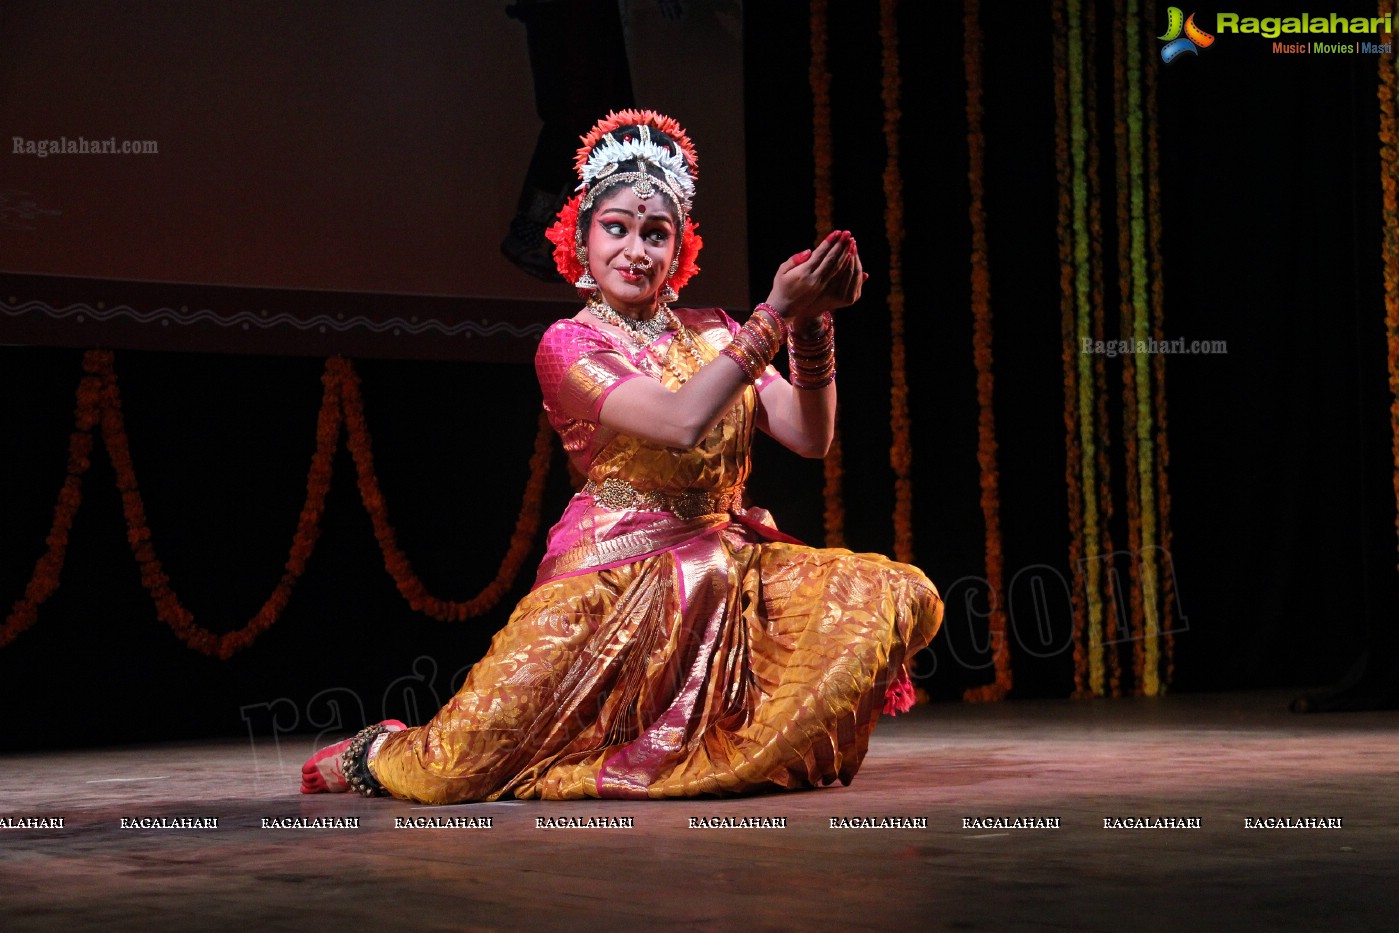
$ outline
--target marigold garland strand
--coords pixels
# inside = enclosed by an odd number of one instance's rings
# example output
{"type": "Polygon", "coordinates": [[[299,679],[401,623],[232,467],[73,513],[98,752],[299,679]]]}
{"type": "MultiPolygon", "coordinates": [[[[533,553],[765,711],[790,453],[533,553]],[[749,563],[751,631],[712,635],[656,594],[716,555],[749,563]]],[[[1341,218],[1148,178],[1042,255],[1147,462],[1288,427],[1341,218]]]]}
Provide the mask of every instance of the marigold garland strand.
{"type": "MultiPolygon", "coordinates": [[[[1114,14],[1121,26],[1114,30],[1114,70],[1118,77],[1115,104],[1115,151],[1117,174],[1118,289],[1120,316],[1118,337],[1134,345],[1148,321],[1146,311],[1138,299],[1140,280],[1137,264],[1140,249],[1139,174],[1135,163],[1139,121],[1134,122],[1140,101],[1133,101],[1135,69],[1132,32],[1123,21],[1128,14],[1120,0],[1114,6],[1114,14]]],[[[1134,692],[1141,695],[1147,662],[1149,609],[1145,596],[1146,577],[1141,557],[1145,523],[1143,484],[1150,481],[1140,468],[1143,456],[1149,453],[1150,392],[1145,393],[1141,378],[1149,373],[1149,362],[1135,352],[1124,355],[1122,373],[1123,427],[1129,546],[1133,555],[1130,564],[1130,623],[1134,692]]]]}
{"type": "MultiPolygon", "coordinates": [[[[1399,122],[1396,118],[1396,107],[1399,102],[1399,58],[1392,50],[1380,56],[1378,97],[1380,102],[1380,157],[1382,196],[1382,252],[1388,373],[1391,396],[1390,409],[1396,507],[1395,528],[1399,535],[1399,122]]],[[[1393,3],[1384,0],[1380,5],[1380,14],[1393,17],[1393,3]]]]}
{"type": "Polygon", "coordinates": [[[67,464],[67,475],[57,497],[52,525],[46,538],[47,550],[37,561],[23,596],[15,604],[0,631],[0,647],[6,647],[37,620],[39,609],[58,588],[66,555],[66,549],[74,517],[81,504],[83,478],[90,465],[93,442],[92,431],[100,419],[99,397],[101,389],[101,381],[95,370],[89,367],[91,360],[85,357],[84,364],[87,374],[82,378],[76,393],[75,430],[70,434],[67,464]]]}
{"type": "Polygon", "coordinates": [[[978,461],[980,470],[981,502],[985,526],[986,567],[989,605],[989,635],[995,671],[994,682],[964,691],[965,700],[977,702],[1004,699],[1013,685],[1004,601],[1003,566],[999,518],[999,484],[993,402],[994,387],[989,272],[986,251],[986,216],[983,191],[985,141],[982,126],[982,37],[979,18],[979,0],[966,0],[963,19],[965,48],[964,57],[967,86],[966,108],[968,129],[971,247],[971,295],[974,318],[974,352],[979,410],[978,427],[978,461]]]}
{"type": "Polygon", "coordinates": [[[1087,612],[1085,595],[1086,585],[1082,555],[1083,501],[1081,486],[1081,450],[1077,440],[1077,396],[1078,351],[1073,283],[1075,274],[1072,217],[1072,172],[1070,162],[1070,118],[1067,28],[1063,3],[1055,3],[1052,8],[1055,105],[1055,149],[1058,202],[1057,220],[1060,272],[1061,355],[1064,375],[1065,481],[1068,498],[1070,591],[1073,620],[1074,670],[1074,698],[1091,697],[1089,666],[1090,656],[1085,631],[1087,612]]]}
{"type": "MultiPolygon", "coordinates": [[[[1150,697],[1161,694],[1162,645],[1158,598],[1155,465],[1152,369],[1149,359],[1138,359],[1135,367],[1138,445],[1136,466],[1140,499],[1141,545],[1136,554],[1141,570],[1145,629],[1143,669],[1138,691],[1150,697]]],[[[1138,348],[1145,346],[1152,334],[1150,317],[1144,173],[1144,111],[1142,86],[1142,40],[1138,0],[1127,0],[1126,31],[1127,37],[1129,158],[1131,178],[1131,208],[1133,337],[1138,348]]]]}
{"type": "Polygon", "coordinates": [[[544,485],[552,452],[552,432],[545,414],[541,411],[524,499],[509,548],[494,578],[477,596],[465,601],[444,600],[430,594],[397,544],[373,463],[372,445],[364,415],[358,375],[348,361],[334,358],[328,365],[336,371],[341,386],[349,448],[356,467],[361,498],[369,514],[386,566],[398,589],[413,609],[439,621],[458,621],[484,613],[494,607],[511,587],[527,555],[539,522],[544,485]]]}
{"type": "Polygon", "coordinates": [[[1152,20],[1152,8],[1135,0],[1113,0],[1109,40],[1101,46],[1093,0],[1062,0],[1053,6],[1056,170],[1060,192],[1058,209],[1067,491],[1074,653],[1074,697],[1121,695],[1124,654],[1132,652],[1132,691],[1157,696],[1172,679],[1175,595],[1168,561],[1171,542],[1164,358],[1144,352],[1150,339],[1164,340],[1164,264],[1161,245],[1161,199],[1155,79],[1146,49],[1152,44],[1140,24],[1152,20]],[[1122,489],[1114,487],[1114,436],[1107,364],[1103,356],[1080,348],[1110,338],[1130,341],[1143,352],[1121,355],[1122,489]],[[1096,49],[1111,49],[1112,168],[1105,170],[1098,102],[1108,99],[1097,81],[1096,49]],[[1102,206],[1110,182],[1115,193],[1112,237],[1116,245],[1116,327],[1108,325],[1112,303],[1105,278],[1107,234],[1102,206]],[[1113,528],[1116,496],[1125,492],[1130,582],[1119,578],[1113,528]]]}
{"type": "Polygon", "coordinates": [[[157,615],[187,646],[206,655],[226,659],[251,644],[256,637],[276,622],[284,608],[316,544],[340,421],[335,382],[325,378],[323,400],[318,419],[316,448],[308,475],[308,492],[282,578],[257,614],[241,629],[219,635],[199,625],[172,588],[155,551],[135,473],[125,428],[118,385],[111,352],[93,351],[102,385],[101,424],[103,441],[116,474],[132,552],[140,567],[141,580],[156,605],[157,615]]]}
{"type": "Polygon", "coordinates": [[[307,493],[282,577],[254,618],[237,631],[218,634],[199,626],[175,593],[154,549],[125,428],[120,395],[111,351],[93,350],[85,353],[75,412],[75,430],[70,436],[67,475],[59,493],[45,554],[37,562],[29,584],[0,629],[0,647],[6,646],[37,620],[38,609],[59,586],[69,533],[82,500],[81,485],[91,461],[94,428],[99,427],[114,470],[128,532],[128,541],[139,566],[142,583],[155,603],[157,614],[189,648],[224,660],[247,647],[281,616],[317,542],[342,422],[347,428],[365,507],[369,512],[389,571],[413,608],[439,620],[459,620],[484,613],[496,605],[516,579],[539,523],[545,481],[552,456],[552,430],[542,414],[530,463],[530,476],[509,549],[494,579],[474,598],[461,602],[444,601],[428,594],[397,545],[373,468],[368,431],[364,421],[358,378],[348,360],[329,359],[322,377],[323,395],[317,421],[316,445],[307,479],[307,493]]]}
{"type": "MultiPolygon", "coordinates": [[[[1109,571],[1098,575],[1096,581],[1102,603],[1103,629],[1107,636],[1100,647],[1107,679],[1106,694],[1115,697],[1121,695],[1120,630],[1116,576],[1111,569],[1111,556],[1115,553],[1110,524],[1114,514],[1111,478],[1111,424],[1108,407],[1106,360],[1103,355],[1095,354],[1090,357],[1093,376],[1094,426],[1090,435],[1095,439],[1093,468],[1098,482],[1096,497],[1097,537],[1090,542],[1093,562],[1109,571]]],[[[1104,281],[1104,257],[1102,151],[1097,132],[1091,132],[1087,139],[1086,169],[1089,188],[1088,209],[1091,325],[1093,340],[1105,339],[1107,310],[1104,281]]],[[[1095,7],[1090,3],[1084,23],[1085,119],[1087,127],[1096,128],[1099,123],[1096,53],[1098,38],[1095,7]]]]}
{"type": "MultiPolygon", "coordinates": [[[[1101,696],[1108,690],[1108,670],[1104,659],[1107,640],[1103,615],[1102,582],[1103,562],[1098,552],[1101,522],[1098,493],[1093,364],[1091,356],[1075,351],[1074,422],[1078,434],[1069,442],[1080,447],[1076,454],[1079,470],[1077,485],[1082,500],[1081,545],[1089,665],[1087,686],[1092,695],[1101,696]]],[[[1093,336],[1093,255],[1088,208],[1092,197],[1088,165],[1089,140],[1093,134],[1085,108],[1087,43],[1084,34],[1085,12],[1078,0],[1069,0],[1067,5],[1069,126],[1073,263],[1074,351],[1093,336]]]]}
{"type": "Polygon", "coordinates": [[[883,177],[885,200],[885,230],[890,252],[888,291],[891,340],[891,379],[890,400],[891,442],[890,461],[895,477],[895,500],[893,518],[895,558],[910,563],[914,561],[912,509],[913,489],[911,469],[912,455],[904,322],[905,298],[902,281],[902,257],[904,222],[902,179],[899,166],[900,150],[899,124],[902,116],[900,104],[901,80],[898,47],[897,0],[881,0],[880,29],[882,52],[882,93],[886,162],[883,177]]]}
{"type": "MultiPolygon", "coordinates": [[[[1174,675],[1174,622],[1176,603],[1172,558],[1173,536],[1170,518],[1171,504],[1168,474],[1170,459],[1167,427],[1166,354],[1156,354],[1151,361],[1154,386],[1156,465],[1156,502],[1158,538],[1162,556],[1167,563],[1160,568],[1161,622],[1164,638],[1164,683],[1170,685],[1174,675]]],[[[1156,68],[1143,68],[1146,93],[1146,149],[1148,248],[1150,257],[1151,309],[1153,337],[1160,343],[1165,341],[1165,287],[1164,258],[1161,243],[1162,226],[1156,68]]],[[[1144,14],[1147,22],[1155,22],[1155,4],[1148,3],[1144,14]]]]}
{"type": "MultiPolygon", "coordinates": [[[[1128,341],[1135,340],[1136,307],[1132,302],[1132,271],[1130,141],[1126,32],[1125,26],[1114,30],[1113,45],[1115,84],[1115,148],[1117,192],[1118,284],[1120,314],[1119,338],[1128,341]]],[[[1140,485],[1142,477],[1138,467],[1141,438],[1138,430],[1139,410],[1136,372],[1139,362],[1135,353],[1129,353],[1122,356],[1123,434],[1127,488],[1128,545],[1133,555],[1140,555],[1143,542],[1140,485]]],[[[1129,566],[1130,590],[1130,636],[1133,649],[1133,668],[1136,690],[1140,694],[1145,664],[1146,618],[1143,596],[1144,579],[1140,559],[1132,559],[1129,566]]],[[[1126,11],[1122,0],[1116,0],[1114,7],[1115,22],[1122,23],[1126,11]]]]}
{"type": "MultiPolygon", "coordinates": [[[[831,77],[828,66],[827,51],[829,30],[827,0],[812,0],[810,7],[810,33],[811,51],[809,81],[812,93],[813,129],[813,175],[815,206],[815,236],[818,241],[833,229],[833,200],[831,188],[831,174],[833,159],[833,143],[831,129],[830,96],[831,77]]],[[[844,526],[842,436],[838,413],[830,449],[823,461],[825,543],[827,547],[841,547],[845,545],[844,526]]]]}

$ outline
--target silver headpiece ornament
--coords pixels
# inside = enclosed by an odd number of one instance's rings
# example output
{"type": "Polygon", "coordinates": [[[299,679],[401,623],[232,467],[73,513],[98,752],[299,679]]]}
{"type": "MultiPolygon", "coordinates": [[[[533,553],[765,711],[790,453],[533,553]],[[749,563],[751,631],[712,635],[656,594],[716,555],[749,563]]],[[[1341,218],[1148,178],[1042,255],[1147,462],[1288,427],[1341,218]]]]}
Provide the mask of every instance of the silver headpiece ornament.
{"type": "Polygon", "coordinates": [[[683,154],[679,151],[653,141],[649,127],[643,124],[637,127],[638,136],[619,141],[612,133],[606,133],[590,152],[581,172],[582,181],[577,190],[587,190],[579,209],[585,210],[591,206],[597,194],[617,183],[629,181],[638,197],[647,200],[658,188],[675,203],[682,221],[691,209],[695,186],[683,154]],[[643,170],[617,174],[619,164],[628,161],[651,164],[659,169],[663,177],[658,178],[643,170]]]}

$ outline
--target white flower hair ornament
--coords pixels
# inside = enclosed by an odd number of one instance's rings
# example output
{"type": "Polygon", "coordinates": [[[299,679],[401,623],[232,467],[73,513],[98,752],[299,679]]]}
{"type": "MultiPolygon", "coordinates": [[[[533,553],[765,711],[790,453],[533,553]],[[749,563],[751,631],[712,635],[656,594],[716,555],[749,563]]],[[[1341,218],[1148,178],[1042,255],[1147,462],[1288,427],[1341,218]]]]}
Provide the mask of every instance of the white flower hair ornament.
{"type": "Polygon", "coordinates": [[[619,140],[609,131],[591,149],[580,171],[581,182],[577,190],[586,192],[581,206],[585,210],[591,206],[597,194],[612,184],[595,184],[610,178],[624,162],[648,163],[661,170],[664,180],[655,178],[645,171],[624,173],[611,182],[631,181],[634,192],[643,199],[650,197],[658,185],[675,204],[683,217],[691,210],[695,187],[685,156],[680,151],[654,141],[648,126],[641,124],[637,136],[619,140]]]}
{"type": "Polygon", "coordinates": [[[679,245],[661,294],[664,301],[673,300],[680,289],[700,270],[696,260],[704,243],[690,214],[696,186],[697,151],[682,126],[672,118],[653,110],[612,111],[583,136],[573,165],[581,181],[574,194],[559,211],[558,219],[546,232],[547,239],[554,244],[554,260],[562,278],[586,295],[597,288],[589,273],[583,231],[579,226],[580,215],[590,210],[602,193],[621,183],[628,183],[637,196],[646,200],[659,191],[676,206],[679,245]]]}

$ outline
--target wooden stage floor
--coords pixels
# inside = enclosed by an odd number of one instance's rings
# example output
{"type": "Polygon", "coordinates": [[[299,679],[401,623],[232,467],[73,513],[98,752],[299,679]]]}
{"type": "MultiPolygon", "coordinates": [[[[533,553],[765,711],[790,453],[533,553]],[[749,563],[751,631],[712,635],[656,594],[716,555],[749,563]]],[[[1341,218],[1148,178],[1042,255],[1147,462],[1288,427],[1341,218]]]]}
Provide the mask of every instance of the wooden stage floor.
{"type": "Polygon", "coordinates": [[[755,798],[661,802],[507,802],[426,809],[397,801],[297,794],[298,767],[315,740],[222,741],[0,756],[0,930],[742,930],[1391,930],[1399,927],[1399,712],[1297,715],[1286,711],[1289,695],[1254,693],[1087,702],[1019,701],[983,706],[939,703],[881,723],[863,769],[852,786],[755,798]],[[537,821],[582,822],[598,817],[632,826],[540,828],[537,821]],[[478,824],[427,828],[395,825],[424,816],[478,824]],[[216,828],[172,828],[190,820],[217,820],[216,828]],[[880,828],[881,817],[906,825],[880,828]]]}

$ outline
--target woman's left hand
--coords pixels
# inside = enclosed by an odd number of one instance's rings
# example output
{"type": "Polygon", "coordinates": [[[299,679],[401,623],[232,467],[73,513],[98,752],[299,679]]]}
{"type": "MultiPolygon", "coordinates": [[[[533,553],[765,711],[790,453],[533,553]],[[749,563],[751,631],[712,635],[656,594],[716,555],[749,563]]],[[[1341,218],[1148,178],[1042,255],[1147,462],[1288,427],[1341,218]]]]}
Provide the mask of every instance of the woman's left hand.
{"type": "Polygon", "coordinates": [[[826,311],[853,305],[860,297],[864,281],[869,277],[864,271],[858,253],[857,244],[852,234],[849,240],[847,253],[828,287],[827,292],[835,303],[826,311]]]}
{"type": "Polygon", "coordinates": [[[807,320],[852,304],[859,298],[867,274],[863,272],[854,238],[846,231],[834,231],[812,251],[804,251],[793,256],[778,269],[768,303],[778,309],[790,321],[807,320]]]}

